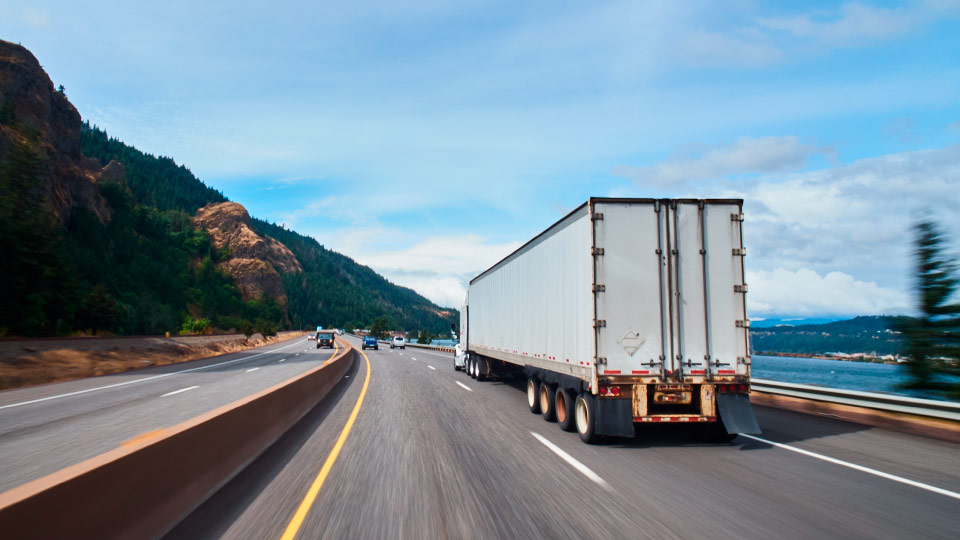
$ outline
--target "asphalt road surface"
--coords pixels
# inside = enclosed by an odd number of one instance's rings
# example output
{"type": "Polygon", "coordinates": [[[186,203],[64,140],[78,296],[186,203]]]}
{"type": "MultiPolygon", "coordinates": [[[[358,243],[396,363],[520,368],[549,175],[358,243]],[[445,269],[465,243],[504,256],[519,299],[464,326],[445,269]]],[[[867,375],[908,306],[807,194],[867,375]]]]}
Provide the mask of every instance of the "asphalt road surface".
{"type": "Polygon", "coordinates": [[[321,364],[332,355],[333,349],[315,349],[315,342],[299,337],[255,349],[194,361],[100,377],[0,392],[0,492],[103,453],[155,430],[171,426],[262,390],[321,364]]]}
{"type": "Polygon", "coordinates": [[[763,440],[785,445],[780,447],[742,436],[726,445],[695,444],[677,426],[652,426],[634,440],[614,440],[591,446],[527,410],[523,381],[478,382],[453,369],[451,356],[413,348],[392,351],[383,347],[369,352],[369,385],[363,393],[368,369],[362,358],[330,395],[301,422],[167,535],[177,539],[214,538],[327,538],[845,538],[957,538],[960,525],[960,447],[955,444],[874,429],[836,419],[756,407],[763,440]]]}

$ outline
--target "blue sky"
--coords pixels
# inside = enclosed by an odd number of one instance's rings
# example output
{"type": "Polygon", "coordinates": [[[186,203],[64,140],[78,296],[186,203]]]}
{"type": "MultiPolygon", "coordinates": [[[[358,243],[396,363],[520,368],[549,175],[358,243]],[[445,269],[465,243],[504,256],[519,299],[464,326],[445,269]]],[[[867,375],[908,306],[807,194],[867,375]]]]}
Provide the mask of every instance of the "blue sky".
{"type": "Polygon", "coordinates": [[[466,281],[591,196],[735,196],[745,198],[751,318],[896,313],[910,310],[909,226],[921,212],[929,212],[957,236],[960,229],[960,1],[779,3],[747,1],[633,2],[500,2],[417,0],[402,2],[236,2],[92,3],[0,0],[0,38],[26,45],[87,119],[146,152],[171,156],[259,217],[286,224],[445,305],[458,305],[466,281]]]}

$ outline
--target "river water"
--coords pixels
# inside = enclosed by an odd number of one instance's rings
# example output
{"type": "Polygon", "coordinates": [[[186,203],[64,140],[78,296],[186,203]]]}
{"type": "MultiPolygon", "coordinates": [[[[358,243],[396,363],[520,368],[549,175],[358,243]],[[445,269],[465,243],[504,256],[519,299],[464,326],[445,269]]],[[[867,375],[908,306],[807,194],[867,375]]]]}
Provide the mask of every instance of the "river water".
{"type": "Polygon", "coordinates": [[[894,365],[819,359],[754,355],[752,359],[752,376],[756,378],[870,392],[881,392],[918,397],[925,397],[915,392],[897,388],[898,384],[908,379],[906,367],[901,365],[894,365]]]}

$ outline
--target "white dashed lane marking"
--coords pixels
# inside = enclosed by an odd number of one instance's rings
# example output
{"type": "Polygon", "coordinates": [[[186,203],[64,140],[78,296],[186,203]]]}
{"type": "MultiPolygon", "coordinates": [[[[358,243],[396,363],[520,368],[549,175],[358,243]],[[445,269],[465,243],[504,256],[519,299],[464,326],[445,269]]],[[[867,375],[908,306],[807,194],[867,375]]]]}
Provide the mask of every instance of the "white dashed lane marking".
{"type": "Polygon", "coordinates": [[[190,390],[198,388],[200,386],[193,386],[189,387],[167,393],[162,395],[161,397],[165,397],[170,396],[184,392],[190,391],[190,390]]]}

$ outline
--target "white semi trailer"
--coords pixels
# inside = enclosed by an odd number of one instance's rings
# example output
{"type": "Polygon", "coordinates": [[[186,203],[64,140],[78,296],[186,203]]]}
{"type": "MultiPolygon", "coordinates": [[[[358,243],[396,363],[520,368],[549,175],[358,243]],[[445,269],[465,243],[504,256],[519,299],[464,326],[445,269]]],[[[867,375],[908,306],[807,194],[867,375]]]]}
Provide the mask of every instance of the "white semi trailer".
{"type": "Polygon", "coordinates": [[[604,435],[634,436],[636,424],[671,422],[688,424],[694,436],[707,441],[728,441],[738,433],[759,433],[749,400],[750,359],[745,293],[742,200],[652,199],[592,198],[470,282],[466,301],[461,312],[461,360],[470,376],[479,380],[521,371],[527,378],[528,405],[532,411],[591,442],[604,435]]]}

